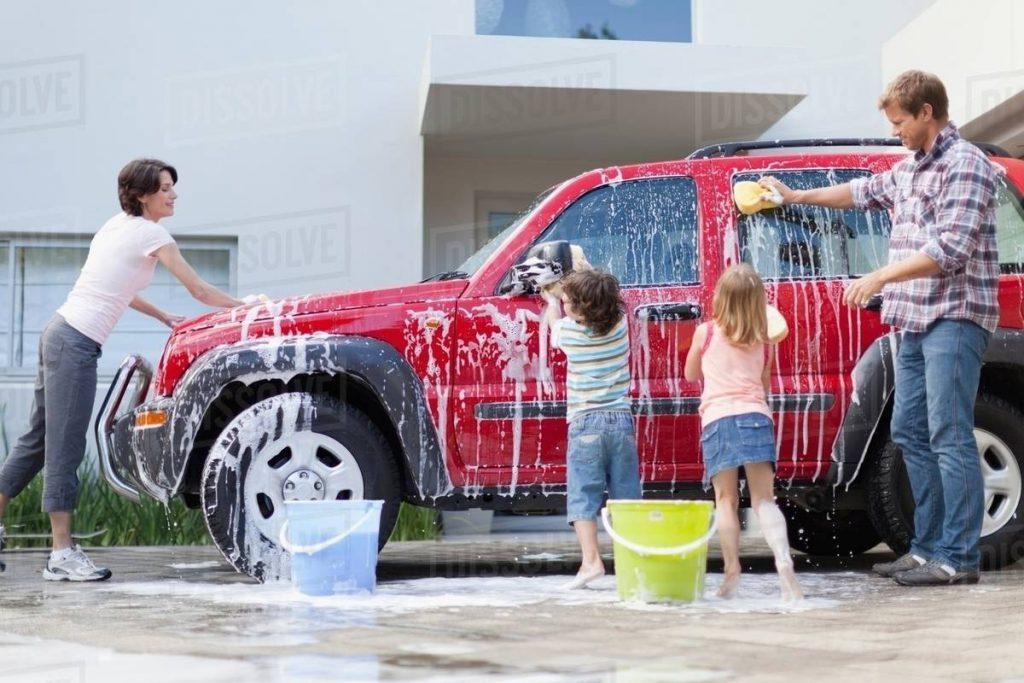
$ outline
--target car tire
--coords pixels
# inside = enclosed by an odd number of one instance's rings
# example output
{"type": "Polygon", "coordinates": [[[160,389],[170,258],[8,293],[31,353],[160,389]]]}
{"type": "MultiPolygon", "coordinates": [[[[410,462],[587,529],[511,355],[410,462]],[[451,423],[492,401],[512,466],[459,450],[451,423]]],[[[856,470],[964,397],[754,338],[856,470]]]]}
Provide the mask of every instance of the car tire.
{"type": "Polygon", "coordinates": [[[787,520],[787,531],[791,547],[808,555],[825,557],[848,558],[864,553],[879,544],[882,539],[864,510],[808,510],[788,501],[780,501],[780,506],[787,520]]]}
{"type": "Polygon", "coordinates": [[[290,578],[289,554],[280,546],[279,533],[285,516],[284,503],[289,500],[336,499],[383,499],[378,548],[383,548],[396,523],[401,499],[401,478],[396,460],[384,435],[362,411],[328,397],[303,393],[285,393],[258,402],[235,417],[218,438],[209,453],[202,474],[201,505],[210,537],[233,568],[262,582],[290,578]]]}
{"type": "MultiPolygon", "coordinates": [[[[1021,474],[1024,470],[1024,416],[1018,408],[993,395],[981,394],[977,398],[975,412],[975,435],[978,441],[985,487],[985,519],[979,547],[983,569],[997,569],[1012,564],[1024,556],[1024,499],[1021,474]]],[[[888,439],[881,449],[870,470],[868,482],[868,512],[873,523],[892,550],[900,555],[908,551],[913,535],[913,498],[901,450],[888,439]]]]}

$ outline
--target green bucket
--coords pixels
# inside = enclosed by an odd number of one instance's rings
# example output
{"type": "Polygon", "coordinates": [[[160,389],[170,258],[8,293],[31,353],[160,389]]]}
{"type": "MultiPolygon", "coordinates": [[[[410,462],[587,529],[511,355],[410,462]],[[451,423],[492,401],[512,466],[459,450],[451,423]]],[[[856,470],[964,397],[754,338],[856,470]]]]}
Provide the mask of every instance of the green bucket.
{"type": "Polygon", "coordinates": [[[605,529],[614,541],[614,557],[616,581],[620,599],[648,602],[692,602],[703,596],[708,541],[715,532],[714,505],[707,501],[646,500],[610,500],[601,513],[605,529]]]}

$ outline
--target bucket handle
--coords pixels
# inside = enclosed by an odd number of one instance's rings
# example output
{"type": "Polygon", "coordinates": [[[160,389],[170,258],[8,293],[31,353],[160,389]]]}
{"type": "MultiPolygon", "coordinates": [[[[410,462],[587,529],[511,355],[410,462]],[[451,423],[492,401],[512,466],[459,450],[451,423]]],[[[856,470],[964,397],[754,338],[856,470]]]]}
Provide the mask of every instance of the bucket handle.
{"type": "Polygon", "coordinates": [[[281,546],[290,553],[313,554],[325,549],[339,542],[356,531],[362,526],[373,516],[376,511],[372,508],[354,524],[349,528],[341,533],[316,544],[304,546],[298,545],[292,545],[287,536],[287,532],[290,520],[285,520],[280,530],[278,539],[281,546]]]}
{"type": "Polygon", "coordinates": [[[628,540],[617,533],[612,527],[609,520],[609,510],[606,506],[601,512],[602,522],[605,530],[614,541],[632,551],[642,555],[669,556],[677,556],[686,555],[707,543],[717,530],[717,514],[713,513],[712,520],[708,532],[701,537],[684,545],[666,548],[662,548],[643,546],[628,540]]]}

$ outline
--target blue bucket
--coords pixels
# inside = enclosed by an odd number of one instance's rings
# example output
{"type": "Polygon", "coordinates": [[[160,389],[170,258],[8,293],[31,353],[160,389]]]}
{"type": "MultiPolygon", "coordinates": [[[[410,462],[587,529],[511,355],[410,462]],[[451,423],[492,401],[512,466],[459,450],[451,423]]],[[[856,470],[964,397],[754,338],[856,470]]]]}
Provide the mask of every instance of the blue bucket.
{"type": "Polygon", "coordinates": [[[376,569],[380,520],[383,501],[369,500],[337,500],[333,501],[299,501],[286,503],[287,519],[281,529],[279,542],[291,555],[291,573],[293,586],[306,595],[325,595],[374,591],[376,583],[376,569]]]}

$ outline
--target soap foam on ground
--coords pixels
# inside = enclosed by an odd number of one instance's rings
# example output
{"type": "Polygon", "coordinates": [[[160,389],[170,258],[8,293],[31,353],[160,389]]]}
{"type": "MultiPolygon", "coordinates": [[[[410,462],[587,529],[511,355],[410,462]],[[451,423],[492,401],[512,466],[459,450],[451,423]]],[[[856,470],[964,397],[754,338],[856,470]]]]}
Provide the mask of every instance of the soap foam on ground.
{"type": "Polygon", "coordinates": [[[604,577],[585,590],[567,591],[561,587],[569,580],[567,576],[521,577],[430,578],[380,583],[376,593],[326,596],[305,596],[285,582],[265,584],[215,584],[173,580],[114,584],[101,590],[144,596],[160,596],[236,605],[285,606],[303,605],[354,612],[393,614],[453,608],[513,608],[544,603],[556,605],[596,605],[627,609],[686,613],[798,612],[819,609],[831,609],[868,592],[869,582],[861,573],[798,573],[808,598],[794,603],[783,602],[780,597],[775,574],[744,574],[736,597],[727,600],[712,597],[722,579],[722,574],[708,574],[704,599],[689,605],[646,604],[620,601],[616,591],[614,577],[604,577]]]}

